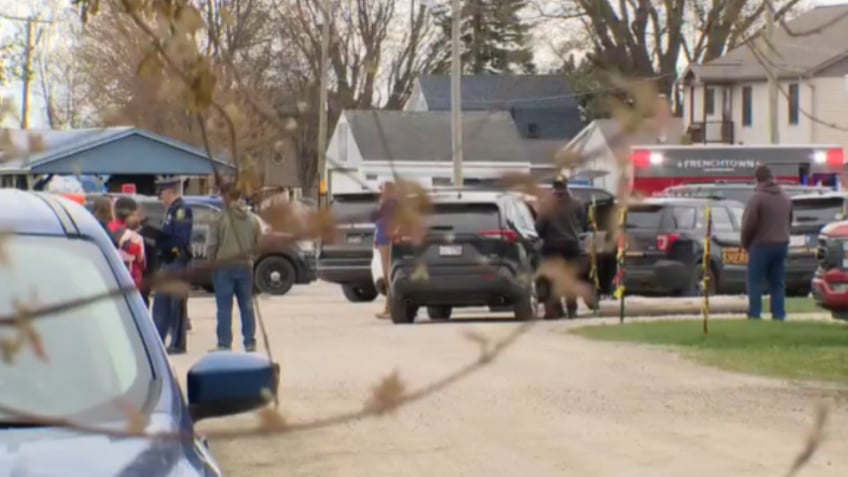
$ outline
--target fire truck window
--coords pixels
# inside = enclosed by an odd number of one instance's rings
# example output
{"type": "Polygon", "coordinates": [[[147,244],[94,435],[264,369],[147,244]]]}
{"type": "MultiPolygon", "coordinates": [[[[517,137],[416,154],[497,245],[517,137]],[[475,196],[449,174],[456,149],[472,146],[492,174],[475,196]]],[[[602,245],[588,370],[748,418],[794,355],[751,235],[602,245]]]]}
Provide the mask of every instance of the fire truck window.
{"type": "Polygon", "coordinates": [[[734,229],[732,221],[730,216],[728,210],[722,207],[713,208],[712,211],[713,230],[719,232],[733,231],[734,229]]]}
{"type": "Polygon", "coordinates": [[[673,225],[674,229],[692,229],[697,228],[696,223],[699,213],[699,209],[692,207],[674,207],[672,211],[673,225]]]}
{"type": "Polygon", "coordinates": [[[631,229],[658,229],[661,223],[663,208],[660,206],[643,206],[629,207],[626,216],[626,228],[631,229]]]}

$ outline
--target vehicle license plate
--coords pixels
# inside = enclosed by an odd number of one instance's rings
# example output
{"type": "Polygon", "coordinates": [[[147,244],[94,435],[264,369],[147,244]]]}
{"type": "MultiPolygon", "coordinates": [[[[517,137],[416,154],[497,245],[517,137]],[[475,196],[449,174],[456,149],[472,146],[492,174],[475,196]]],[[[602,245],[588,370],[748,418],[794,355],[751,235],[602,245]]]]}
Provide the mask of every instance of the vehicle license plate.
{"type": "Polygon", "coordinates": [[[462,245],[441,245],[439,248],[439,252],[440,256],[462,256],[462,245]]]}
{"type": "Polygon", "coordinates": [[[358,235],[351,235],[347,237],[347,242],[350,244],[358,244],[362,243],[362,236],[358,235]]]}
{"type": "Polygon", "coordinates": [[[807,237],[804,235],[794,235],[790,237],[790,246],[793,247],[805,247],[807,242],[807,237]]]}
{"type": "Polygon", "coordinates": [[[738,248],[727,248],[722,251],[722,260],[724,264],[735,265],[743,265],[747,264],[748,258],[747,253],[745,250],[738,248]]]}

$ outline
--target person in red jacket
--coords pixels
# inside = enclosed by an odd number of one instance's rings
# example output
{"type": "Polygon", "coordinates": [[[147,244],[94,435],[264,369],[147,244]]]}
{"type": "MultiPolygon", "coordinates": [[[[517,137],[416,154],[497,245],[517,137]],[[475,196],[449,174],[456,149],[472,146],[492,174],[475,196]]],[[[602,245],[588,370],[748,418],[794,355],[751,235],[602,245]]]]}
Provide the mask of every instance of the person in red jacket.
{"type": "Polygon", "coordinates": [[[113,236],[122,259],[128,268],[135,284],[138,288],[142,287],[143,278],[146,262],[144,240],[142,236],[137,232],[142,218],[138,204],[131,197],[120,197],[114,203],[115,219],[107,225],[113,236]]]}

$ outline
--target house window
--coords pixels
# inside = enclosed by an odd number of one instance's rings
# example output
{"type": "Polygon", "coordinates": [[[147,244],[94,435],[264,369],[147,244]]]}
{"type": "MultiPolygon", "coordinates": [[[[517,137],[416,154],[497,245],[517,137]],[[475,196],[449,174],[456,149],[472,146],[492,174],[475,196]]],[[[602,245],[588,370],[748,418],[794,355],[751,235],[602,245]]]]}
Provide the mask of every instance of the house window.
{"type": "Polygon", "coordinates": [[[752,86],[744,86],[742,89],[742,126],[752,126],[752,98],[752,86]]]}
{"type": "Polygon", "coordinates": [[[348,133],[347,124],[344,122],[340,122],[338,126],[338,158],[339,162],[347,162],[348,144],[348,133]]]}
{"type": "Polygon", "coordinates": [[[371,181],[377,181],[378,179],[378,175],[376,174],[366,174],[365,179],[370,182],[371,181]]]}
{"type": "Polygon", "coordinates": [[[715,88],[705,88],[705,105],[706,115],[713,115],[715,108],[715,88]]]}
{"type": "Polygon", "coordinates": [[[453,183],[452,178],[444,177],[432,177],[432,186],[439,187],[447,187],[452,186],[453,183]]]}
{"type": "Polygon", "coordinates": [[[790,125],[797,125],[799,122],[799,83],[791,83],[788,88],[788,117],[790,125]]]}
{"type": "Polygon", "coordinates": [[[531,138],[538,138],[539,136],[538,128],[537,124],[533,123],[529,123],[528,126],[528,137],[531,138]]]}

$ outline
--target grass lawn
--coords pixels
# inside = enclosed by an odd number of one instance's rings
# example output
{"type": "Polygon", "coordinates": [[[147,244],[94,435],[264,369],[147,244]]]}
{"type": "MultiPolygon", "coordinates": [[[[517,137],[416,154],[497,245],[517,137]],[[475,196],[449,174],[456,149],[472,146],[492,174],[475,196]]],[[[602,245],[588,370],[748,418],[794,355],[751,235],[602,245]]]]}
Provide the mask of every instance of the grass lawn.
{"type": "MultiPolygon", "coordinates": [[[[814,300],[808,297],[787,297],[785,300],[785,304],[787,315],[791,316],[792,314],[803,313],[830,313],[825,310],[816,306],[814,300]]],[[[764,296],[763,303],[763,308],[762,308],[764,316],[769,315],[769,299],[764,296]]]]}
{"type": "Polygon", "coordinates": [[[768,320],[741,320],[714,320],[709,323],[709,335],[703,335],[701,320],[658,321],[633,323],[621,325],[594,325],[574,329],[573,333],[592,339],[671,346],[696,361],[730,370],[796,380],[836,381],[848,384],[848,325],[824,322],[775,322],[768,320]]]}

